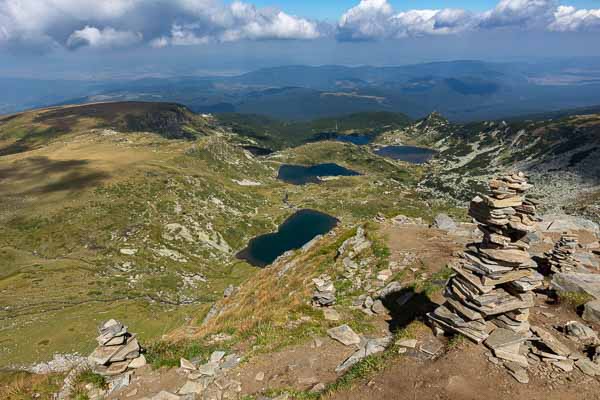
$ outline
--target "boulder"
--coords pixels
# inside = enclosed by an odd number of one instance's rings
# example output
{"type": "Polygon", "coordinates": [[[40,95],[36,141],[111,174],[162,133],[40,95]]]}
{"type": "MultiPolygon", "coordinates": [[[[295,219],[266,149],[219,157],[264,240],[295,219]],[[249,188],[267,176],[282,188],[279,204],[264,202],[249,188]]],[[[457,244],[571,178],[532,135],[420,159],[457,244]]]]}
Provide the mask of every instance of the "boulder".
{"type": "Polygon", "coordinates": [[[598,337],[595,331],[589,327],[582,323],[578,321],[571,321],[566,324],[565,329],[567,335],[572,337],[583,342],[588,342],[597,343],[598,337]]]}
{"type": "Polygon", "coordinates": [[[584,321],[595,323],[600,323],[600,300],[596,300],[588,302],[584,305],[584,309],[582,317],[584,321]]]}
{"type": "Polygon", "coordinates": [[[577,230],[583,230],[592,232],[596,234],[600,234],[600,229],[599,225],[592,221],[581,217],[560,214],[558,215],[547,215],[542,217],[542,221],[538,223],[539,229],[543,232],[561,232],[577,230]]]}
{"type": "Polygon", "coordinates": [[[588,294],[596,299],[600,299],[600,274],[574,273],[558,273],[553,276],[551,284],[551,288],[555,290],[565,292],[584,293],[588,294]]]}
{"type": "Polygon", "coordinates": [[[371,309],[374,313],[379,315],[388,313],[386,308],[383,304],[381,300],[375,300],[372,305],[371,309]]]}
{"type": "Polygon", "coordinates": [[[438,214],[434,219],[432,226],[434,228],[442,230],[450,231],[454,231],[457,229],[457,225],[453,219],[446,214],[441,213],[443,214],[438,214]]]}

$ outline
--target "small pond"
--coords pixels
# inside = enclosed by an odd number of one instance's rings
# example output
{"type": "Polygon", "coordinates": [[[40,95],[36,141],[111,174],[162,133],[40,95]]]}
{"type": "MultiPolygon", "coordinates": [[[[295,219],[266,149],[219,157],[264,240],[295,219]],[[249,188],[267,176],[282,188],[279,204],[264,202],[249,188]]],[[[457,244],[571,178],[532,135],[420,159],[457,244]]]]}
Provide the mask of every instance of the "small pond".
{"type": "Polygon", "coordinates": [[[269,155],[273,153],[273,150],[266,148],[255,146],[249,145],[247,145],[242,147],[253,155],[256,156],[264,156],[269,155]]]}
{"type": "Polygon", "coordinates": [[[343,142],[352,143],[356,145],[366,145],[372,142],[376,137],[376,135],[370,134],[341,134],[334,132],[322,132],[313,136],[308,142],[314,142],[330,140],[343,142]]]}
{"type": "Polygon", "coordinates": [[[415,164],[423,164],[430,160],[437,152],[433,150],[426,148],[410,146],[386,146],[375,151],[375,153],[381,156],[393,159],[407,162],[415,164]]]}
{"type": "Polygon", "coordinates": [[[245,260],[252,265],[262,267],[270,264],[281,255],[290,250],[296,249],[300,248],[318,235],[327,233],[333,229],[339,221],[335,218],[327,214],[315,210],[305,209],[297,212],[284,221],[276,232],[259,236],[251,240],[246,248],[237,254],[237,258],[245,260]]]}
{"type": "Polygon", "coordinates": [[[360,175],[359,173],[343,167],[334,163],[325,163],[311,166],[307,166],[284,164],[279,168],[278,179],[290,184],[301,185],[309,183],[318,183],[322,181],[318,177],[345,176],[356,176],[360,175]]]}
{"type": "Polygon", "coordinates": [[[353,135],[337,135],[334,139],[334,140],[342,142],[352,143],[356,145],[366,145],[372,142],[375,138],[374,136],[355,134],[353,135]]]}

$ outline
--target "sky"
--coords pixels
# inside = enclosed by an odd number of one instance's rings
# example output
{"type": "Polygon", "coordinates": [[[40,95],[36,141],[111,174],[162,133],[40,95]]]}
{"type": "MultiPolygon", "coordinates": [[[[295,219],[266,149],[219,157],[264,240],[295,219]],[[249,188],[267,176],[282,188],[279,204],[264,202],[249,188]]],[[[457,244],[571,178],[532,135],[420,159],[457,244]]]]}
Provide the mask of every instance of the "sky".
{"type": "Polygon", "coordinates": [[[264,67],[292,64],[396,65],[438,60],[475,59],[496,61],[520,59],[539,59],[551,57],[600,56],[600,0],[242,0],[0,0],[0,76],[48,78],[97,79],[236,73],[264,67]]]}
{"type": "MultiPolygon", "coordinates": [[[[279,7],[283,10],[292,14],[318,19],[327,19],[335,22],[344,12],[357,4],[357,2],[352,0],[305,0],[301,1],[295,0],[257,0],[253,2],[256,6],[267,7],[279,7]]],[[[485,11],[493,8],[498,2],[494,0],[394,0],[389,2],[396,10],[403,11],[414,9],[428,9],[461,8],[468,9],[474,11],[485,11]]],[[[575,6],[579,8],[600,8],[600,0],[574,0],[572,1],[565,1],[564,4],[575,6]]]]}

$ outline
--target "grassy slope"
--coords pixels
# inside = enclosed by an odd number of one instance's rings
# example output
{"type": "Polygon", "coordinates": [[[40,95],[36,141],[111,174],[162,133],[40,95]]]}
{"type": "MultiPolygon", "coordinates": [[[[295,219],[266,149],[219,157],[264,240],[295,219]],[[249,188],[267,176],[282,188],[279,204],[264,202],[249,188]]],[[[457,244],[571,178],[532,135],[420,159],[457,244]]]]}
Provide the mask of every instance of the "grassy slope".
{"type": "Polygon", "coordinates": [[[388,215],[418,213],[420,201],[412,191],[422,169],[388,161],[353,145],[332,142],[314,143],[287,150],[266,159],[255,159],[239,148],[240,138],[223,132],[214,122],[194,115],[183,124],[201,132],[192,139],[174,139],[160,130],[161,124],[151,126],[158,134],[129,132],[123,122],[135,117],[138,110],[127,102],[117,118],[110,114],[99,117],[97,110],[84,107],[28,113],[0,122],[0,149],[14,144],[34,131],[66,126],[59,136],[41,134],[25,141],[26,147],[0,157],[0,223],[4,228],[0,237],[0,355],[0,367],[15,363],[25,363],[49,358],[54,352],[90,351],[96,325],[111,316],[123,319],[146,343],[185,323],[197,323],[229,284],[239,284],[255,274],[257,270],[232,257],[251,237],[274,230],[278,224],[295,211],[281,202],[287,192],[295,208],[315,208],[335,215],[346,225],[372,218],[380,211],[388,215]],[[274,179],[281,162],[313,163],[334,161],[365,174],[303,187],[287,185],[274,179]],[[176,232],[169,232],[166,225],[178,223],[193,236],[190,242],[176,232]],[[260,182],[262,186],[242,186],[235,182],[247,179],[260,182]],[[137,249],[134,255],[123,254],[120,249],[137,249]]]}

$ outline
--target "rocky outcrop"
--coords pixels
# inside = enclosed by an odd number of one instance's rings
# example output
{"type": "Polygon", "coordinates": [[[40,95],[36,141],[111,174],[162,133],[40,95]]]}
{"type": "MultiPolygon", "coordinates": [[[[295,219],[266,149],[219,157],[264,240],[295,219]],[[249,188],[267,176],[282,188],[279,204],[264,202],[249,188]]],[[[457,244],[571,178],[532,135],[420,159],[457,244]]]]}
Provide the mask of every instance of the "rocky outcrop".
{"type": "Polygon", "coordinates": [[[471,245],[461,254],[461,258],[451,266],[455,274],[449,281],[445,290],[446,303],[428,315],[433,324],[445,330],[460,333],[478,343],[484,341],[492,330],[499,327],[512,332],[523,333],[528,332],[530,327],[528,322],[529,310],[534,304],[534,298],[531,291],[541,285],[543,277],[534,270],[535,265],[528,252],[527,233],[534,231],[537,221],[536,212],[537,202],[525,198],[525,192],[532,187],[523,173],[516,173],[491,180],[489,184],[491,194],[474,197],[468,213],[479,223],[478,227],[484,233],[483,242],[471,245]]]}

